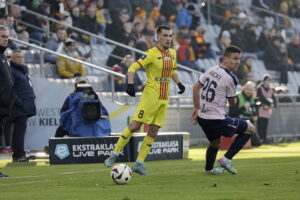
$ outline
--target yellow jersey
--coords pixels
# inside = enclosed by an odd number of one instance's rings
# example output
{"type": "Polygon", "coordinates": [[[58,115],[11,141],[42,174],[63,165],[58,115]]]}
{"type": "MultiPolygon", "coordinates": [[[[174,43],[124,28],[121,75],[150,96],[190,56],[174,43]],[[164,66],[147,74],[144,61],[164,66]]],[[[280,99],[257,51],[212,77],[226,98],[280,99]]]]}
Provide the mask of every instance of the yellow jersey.
{"type": "Polygon", "coordinates": [[[147,80],[142,96],[147,96],[149,99],[150,95],[152,99],[163,100],[168,100],[169,95],[170,81],[172,76],[176,71],[177,56],[175,50],[170,48],[166,51],[161,50],[156,46],[144,52],[143,56],[139,59],[133,64],[129,67],[128,72],[134,72],[141,68],[141,67],[145,67],[146,72],[147,80]]]}

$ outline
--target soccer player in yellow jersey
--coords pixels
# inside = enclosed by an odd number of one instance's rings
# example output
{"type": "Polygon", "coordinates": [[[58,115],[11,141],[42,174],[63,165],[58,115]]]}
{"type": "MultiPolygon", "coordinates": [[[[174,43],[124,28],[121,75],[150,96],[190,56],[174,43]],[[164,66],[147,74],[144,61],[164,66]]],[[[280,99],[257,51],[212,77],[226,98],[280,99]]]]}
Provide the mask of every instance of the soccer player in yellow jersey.
{"type": "Polygon", "coordinates": [[[128,84],[126,92],[129,96],[135,97],[134,78],[135,72],[142,67],[146,68],[147,81],[133,119],[129,126],[123,131],[111,156],[105,160],[104,165],[110,167],[117,158],[122,149],[128,142],[133,133],[139,130],[142,124],[144,123],[148,124],[148,130],[142,144],[134,167],[132,168],[133,172],[143,175],[147,175],[147,172],[144,167],[144,162],[158,133],[159,128],[163,126],[168,109],[170,81],[172,78],[179,88],[179,94],[181,94],[185,91],[185,87],[180,81],[176,72],[176,51],[170,48],[173,35],[171,28],[167,25],[160,25],[157,30],[157,35],[158,45],[146,51],[142,57],[129,67],[127,76],[128,84]]]}

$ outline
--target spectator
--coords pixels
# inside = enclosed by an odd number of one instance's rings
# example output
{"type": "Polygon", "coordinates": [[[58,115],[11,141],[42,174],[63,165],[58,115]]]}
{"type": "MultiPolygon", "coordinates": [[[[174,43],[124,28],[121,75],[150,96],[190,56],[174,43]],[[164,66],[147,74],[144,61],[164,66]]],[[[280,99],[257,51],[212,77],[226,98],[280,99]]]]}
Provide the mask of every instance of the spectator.
{"type": "MultiPolygon", "coordinates": [[[[31,41],[39,45],[43,44],[43,31],[45,31],[40,29],[43,27],[43,18],[41,17],[27,12],[22,15],[21,20],[27,23],[28,24],[30,24],[30,26],[27,26],[26,30],[28,31],[31,41]]],[[[34,4],[34,2],[32,2],[32,6],[30,9],[35,12],[37,12],[41,11],[40,8],[40,4],[34,4]]]]}
{"type": "MultiPolygon", "coordinates": [[[[133,18],[133,10],[131,0],[121,0],[123,1],[117,0],[110,0],[106,2],[108,3],[108,9],[113,22],[117,21],[121,12],[125,12],[127,13],[129,18],[127,19],[133,18]]],[[[119,33],[118,31],[117,33],[119,33]]]]}
{"type": "Polygon", "coordinates": [[[142,31],[144,27],[144,24],[141,22],[137,22],[133,23],[133,25],[132,34],[136,40],[139,40],[143,35],[142,31]]]}
{"type": "Polygon", "coordinates": [[[162,6],[161,4],[160,11],[161,15],[163,15],[165,17],[166,21],[169,21],[169,19],[177,15],[177,11],[176,2],[178,0],[165,0],[163,1],[162,2],[162,6]]]}
{"type": "Polygon", "coordinates": [[[188,26],[182,25],[184,26],[181,26],[178,30],[176,34],[176,39],[178,43],[182,42],[184,40],[183,37],[185,35],[190,34],[190,32],[188,26]]]}
{"type": "MultiPolygon", "coordinates": [[[[58,57],[57,62],[56,60],[56,65],[58,73],[62,78],[71,78],[83,76],[86,76],[86,72],[84,66],[80,63],[73,61],[66,59],[68,58],[58,57]]],[[[62,53],[67,55],[73,58],[80,59],[80,57],[77,51],[77,45],[75,41],[73,40],[69,40],[65,43],[65,47],[62,53]]]]}
{"type": "Polygon", "coordinates": [[[164,22],[164,17],[160,15],[160,12],[158,7],[153,7],[153,8],[150,14],[149,18],[149,22],[153,24],[156,27],[164,23],[165,21],[164,22]]]}
{"type": "Polygon", "coordinates": [[[198,27],[200,25],[201,15],[200,9],[199,9],[197,4],[193,3],[189,3],[187,6],[187,8],[190,12],[190,13],[192,16],[192,24],[190,26],[191,29],[196,29],[196,27],[198,27]]]}
{"type": "Polygon", "coordinates": [[[300,49],[299,36],[298,34],[294,34],[292,38],[290,43],[288,44],[287,48],[288,52],[288,56],[291,60],[294,65],[294,66],[298,71],[300,68],[300,49]]]}
{"type": "MultiPolygon", "coordinates": [[[[99,31],[99,29],[96,17],[96,8],[92,6],[89,6],[86,11],[86,15],[81,18],[80,23],[80,28],[88,32],[98,35],[99,31]]],[[[98,39],[92,36],[91,38],[89,35],[82,34],[84,35],[81,36],[84,42],[84,43],[88,44],[92,44],[92,45],[96,44],[98,39]]]]}
{"type": "MultiPolygon", "coordinates": [[[[191,35],[189,34],[185,35],[183,37],[184,40],[179,42],[179,46],[180,45],[177,51],[178,57],[178,63],[179,63],[192,69],[199,71],[200,69],[196,63],[196,58],[193,49],[191,45],[191,35]]],[[[202,68],[201,71],[204,71],[202,68]]]]}
{"type": "MultiPolygon", "coordinates": [[[[50,37],[47,43],[45,48],[49,49],[50,50],[54,51],[58,53],[61,53],[63,50],[66,33],[67,32],[63,29],[58,29],[55,34],[52,35],[52,37],[50,37]]],[[[59,56],[49,53],[46,52],[44,55],[45,62],[49,62],[53,64],[55,64],[58,57],[59,56]]]]}
{"type": "Polygon", "coordinates": [[[262,53],[263,52],[259,52],[259,51],[256,34],[255,32],[256,30],[256,25],[252,23],[248,23],[243,32],[244,52],[245,51],[244,55],[247,56],[245,55],[251,56],[255,58],[260,58],[262,53]]]}
{"type": "MultiPolygon", "coordinates": [[[[9,36],[13,38],[17,39],[17,34],[14,28],[14,17],[12,16],[7,16],[6,19],[6,26],[9,30],[9,36]]],[[[12,41],[9,41],[9,48],[13,50],[17,48],[18,44],[12,41]]]]}
{"type": "Polygon", "coordinates": [[[288,3],[287,1],[283,1],[280,3],[279,10],[279,14],[281,14],[281,16],[278,16],[279,22],[279,26],[282,27],[291,27],[291,21],[290,23],[288,15],[289,7],[288,3]]]}
{"type": "MultiPolygon", "coordinates": [[[[138,40],[136,44],[136,48],[142,51],[146,51],[146,50],[151,48],[155,46],[154,37],[154,32],[145,30],[143,33],[143,37],[138,40]]],[[[140,57],[141,55],[142,54],[136,53],[136,57],[140,57]]]]}
{"type": "MultiPolygon", "coordinates": [[[[116,64],[120,63],[122,61],[123,57],[129,54],[131,54],[131,50],[125,48],[120,46],[116,46],[112,52],[111,53],[106,63],[107,66],[111,67],[116,64]]],[[[134,47],[136,42],[134,38],[132,37],[126,37],[122,43],[130,47],[134,47]]]]}
{"type": "MultiPolygon", "coordinates": [[[[121,92],[125,90],[126,88],[124,79],[122,77],[114,76],[114,91],[117,92],[121,92]]],[[[115,64],[112,68],[113,71],[117,72],[122,73],[122,68],[117,64],[115,64]]],[[[108,77],[109,81],[111,80],[111,76],[108,77]]]]}
{"type": "Polygon", "coordinates": [[[216,57],[216,53],[215,51],[211,49],[211,43],[205,41],[204,35],[205,31],[203,27],[199,26],[197,26],[195,30],[193,29],[191,29],[192,38],[192,42],[193,50],[195,54],[197,59],[202,58],[210,58],[215,59],[216,57]]]}
{"type": "Polygon", "coordinates": [[[118,37],[124,32],[125,32],[124,27],[123,25],[127,22],[128,22],[130,18],[129,14],[127,10],[121,10],[120,12],[119,10],[118,17],[114,20],[113,20],[112,24],[109,24],[106,29],[105,34],[107,38],[120,42],[122,41],[122,37],[118,37]]]}
{"type": "MultiPolygon", "coordinates": [[[[256,122],[257,118],[257,109],[255,97],[255,86],[254,82],[250,81],[247,81],[243,86],[242,91],[237,93],[235,106],[230,106],[228,115],[233,118],[238,118],[244,120],[250,120],[253,124],[256,122]]],[[[257,146],[261,145],[261,143],[259,137],[255,134],[253,134],[252,138],[251,136],[252,144],[253,146],[257,146]]]]}
{"type": "Polygon", "coordinates": [[[239,46],[240,48],[244,49],[243,32],[241,28],[236,23],[235,25],[231,25],[228,30],[230,33],[231,45],[239,46]]]}
{"type": "MultiPolygon", "coordinates": [[[[134,61],[132,55],[128,54],[130,55],[126,55],[123,59],[122,62],[113,66],[113,71],[119,72],[125,75],[127,75],[128,69],[133,63],[134,61]]],[[[115,76],[115,91],[125,91],[127,86],[126,81],[122,78],[115,76]]],[[[143,89],[144,85],[142,81],[140,80],[139,76],[136,75],[134,78],[135,89],[137,92],[141,92],[143,89]]]]}
{"type": "Polygon", "coordinates": [[[183,6],[180,9],[176,17],[176,20],[175,21],[178,29],[179,29],[183,26],[185,26],[190,27],[192,24],[192,17],[193,19],[192,13],[194,12],[195,8],[191,5],[187,7],[187,8],[183,6]]]}
{"type": "Polygon", "coordinates": [[[68,96],[63,105],[60,111],[61,119],[61,125],[57,129],[55,137],[62,137],[66,135],[71,136],[80,137],[95,136],[106,136],[110,135],[111,131],[111,125],[109,120],[109,116],[108,112],[99,99],[98,95],[94,91],[88,80],[88,79],[81,77],[76,79],[75,84],[75,91],[68,96]]]}
{"type": "Polygon", "coordinates": [[[135,9],[135,13],[134,20],[132,21],[137,22],[138,22],[142,23],[147,20],[147,15],[146,11],[141,8],[142,7],[137,6],[135,9]]]}
{"type": "Polygon", "coordinates": [[[0,25],[6,26],[6,20],[5,16],[1,16],[0,14],[0,25]]]}
{"type": "Polygon", "coordinates": [[[300,6],[299,1],[289,1],[289,16],[295,18],[300,18],[300,6]]]}
{"type": "Polygon", "coordinates": [[[225,49],[230,46],[231,42],[231,35],[229,31],[228,30],[224,30],[221,35],[220,39],[218,41],[218,46],[222,53],[223,52],[224,52],[225,49]]]}
{"type": "Polygon", "coordinates": [[[246,84],[247,81],[253,81],[253,69],[252,71],[253,58],[249,56],[248,56],[244,58],[243,59],[240,65],[240,66],[234,74],[236,75],[242,85],[246,84]]]}
{"type": "Polygon", "coordinates": [[[10,64],[12,68],[12,72],[14,83],[13,90],[14,88],[15,99],[14,104],[12,110],[11,122],[13,126],[12,142],[12,146],[13,150],[12,158],[14,162],[27,162],[29,158],[26,158],[26,154],[24,148],[24,142],[25,134],[27,127],[27,121],[29,117],[36,115],[35,99],[35,95],[32,86],[31,82],[28,75],[28,67],[24,63],[24,56],[21,50],[14,50],[12,54],[10,64]]]}
{"type": "Polygon", "coordinates": [[[119,39],[120,37],[122,42],[123,41],[127,39],[125,38],[131,37],[135,39],[132,33],[132,24],[133,23],[127,22],[123,24],[124,32],[120,34],[119,35],[119,39]]]}
{"type": "Polygon", "coordinates": [[[21,17],[21,10],[19,6],[15,5],[11,5],[8,7],[9,15],[10,16],[14,17],[15,21],[14,27],[16,31],[17,35],[17,38],[23,41],[28,42],[29,40],[29,33],[26,31],[27,27],[23,24],[20,21],[21,17]]]}
{"type": "Polygon", "coordinates": [[[266,68],[270,70],[274,70],[280,72],[280,83],[287,84],[288,82],[288,78],[287,74],[289,66],[288,65],[286,55],[284,44],[281,43],[281,39],[278,37],[274,37],[273,40],[273,42],[269,44],[268,45],[265,50],[264,55],[264,62],[266,66],[266,68]]]}
{"type": "MultiPolygon", "coordinates": [[[[80,11],[78,6],[76,6],[72,8],[71,16],[72,18],[72,26],[78,28],[80,28],[80,11]]],[[[73,29],[68,29],[69,37],[77,41],[81,41],[81,33],[73,29]]]]}
{"type": "MultiPolygon", "coordinates": [[[[1,83],[0,87],[1,91],[0,96],[0,127],[1,135],[3,134],[3,130],[5,123],[7,119],[11,114],[11,110],[13,102],[13,85],[12,74],[11,69],[8,63],[7,57],[4,53],[8,45],[8,38],[9,34],[8,30],[5,26],[1,25],[0,26],[0,79],[1,83]]],[[[3,178],[8,176],[0,172],[0,178],[3,178]]]]}
{"type": "Polygon", "coordinates": [[[257,130],[262,143],[267,143],[267,131],[269,119],[271,117],[273,108],[276,107],[276,100],[274,96],[274,89],[270,86],[271,80],[271,76],[267,74],[268,75],[264,75],[262,83],[258,85],[257,90],[257,97],[261,104],[258,110],[257,130]]]}
{"type": "Polygon", "coordinates": [[[107,21],[105,16],[104,1],[105,0],[97,0],[96,7],[96,18],[98,25],[98,33],[102,33],[100,34],[104,35],[107,21]]]}
{"type": "Polygon", "coordinates": [[[258,45],[259,50],[264,52],[267,45],[268,47],[269,43],[272,43],[272,37],[270,33],[270,30],[266,28],[265,28],[262,30],[257,43],[258,45]]]}

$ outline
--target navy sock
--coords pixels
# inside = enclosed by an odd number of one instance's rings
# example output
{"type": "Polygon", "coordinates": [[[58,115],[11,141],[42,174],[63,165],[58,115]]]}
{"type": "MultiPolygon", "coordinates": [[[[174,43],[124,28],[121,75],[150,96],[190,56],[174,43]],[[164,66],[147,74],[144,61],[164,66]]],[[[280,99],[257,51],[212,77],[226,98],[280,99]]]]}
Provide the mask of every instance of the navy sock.
{"type": "Polygon", "coordinates": [[[240,134],[242,135],[238,135],[235,139],[235,140],[228,150],[225,155],[226,158],[231,159],[240,151],[252,135],[253,134],[240,134]]]}
{"type": "Polygon", "coordinates": [[[219,148],[214,148],[210,146],[207,148],[206,155],[206,163],[205,170],[208,171],[212,169],[213,169],[214,163],[216,159],[216,158],[219,148]]]}

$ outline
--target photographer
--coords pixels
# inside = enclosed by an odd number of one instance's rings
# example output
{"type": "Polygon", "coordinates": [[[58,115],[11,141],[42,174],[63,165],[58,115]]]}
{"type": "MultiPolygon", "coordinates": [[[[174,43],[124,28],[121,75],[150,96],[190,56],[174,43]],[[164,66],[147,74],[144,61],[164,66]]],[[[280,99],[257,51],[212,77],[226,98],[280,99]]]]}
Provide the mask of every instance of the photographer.
{"type": "MultiPolygon", "coordinates": [[[[241,92],[237,93],[235,106],[230,107],[228,115],[231,117],[237,118],[245,120],[250,120],[253,124],[257,119],[257,109],[255,95],[255,85],[252,81],[248,81],[243,87],[241,92]]],[[[252,144],[253,146],[257,146],[261,145],[260,140],[257,135],[258,134],[253,134],[252,139],[252,144]]]]}

